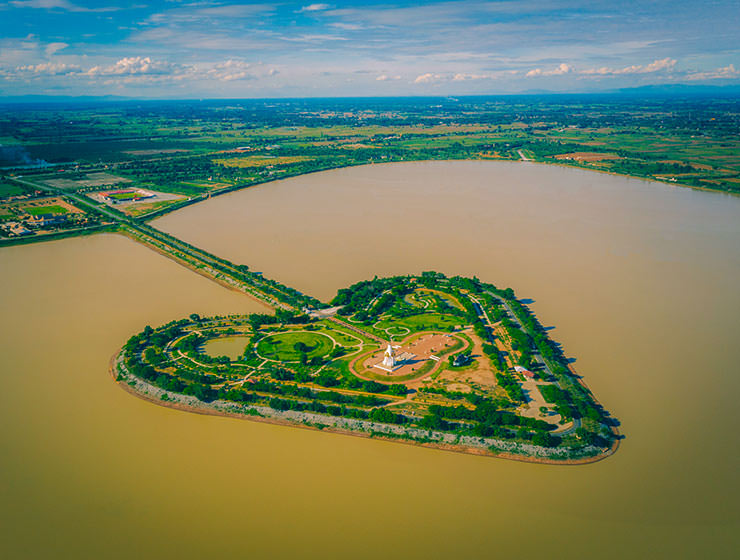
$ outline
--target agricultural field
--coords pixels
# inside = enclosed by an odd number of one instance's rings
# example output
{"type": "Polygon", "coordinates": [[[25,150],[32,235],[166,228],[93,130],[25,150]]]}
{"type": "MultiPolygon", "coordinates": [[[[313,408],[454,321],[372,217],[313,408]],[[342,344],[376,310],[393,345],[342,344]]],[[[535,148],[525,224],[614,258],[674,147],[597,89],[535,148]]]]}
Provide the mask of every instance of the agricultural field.
{"type": "Polygon", "coordinates": [[[283,165],[312,160],[313,158],[302,156],[285,156],[281,157],[259,156],[248,156],[244,157],[235,157],[231,158],[213,159],[214,163],[228,167],[238,167],[242,168],[257,167],[265,167],[279,165],[283,165]]]}
{"type": "Polygon", "coordinates": [[[29,196],[34,192],[31,188],[15,183],[0,181],[0,200],[16,197],[29,196]]]}
{"type": "MultiPolygon", "coordinates": [[[[381,162],[441,159],[478,159],[529,160],[639,177],[678,185],[740,193],[740,101],[730,97],[707,98],[673,97],[625,98],[583,95],[570,98],[539,96],[418,99],[249,100],[224,102],[152,104],[100,103],[89,106],[19,109],[0,113],[0,136],[27,161],[39,161],[39,170],[24,170],[24,178],[61,192],[84,192],[105,187],[136,187],[201,199],[261,182],[331,168],[381,162]]],[[[180,206],[156,205],[158,214],[180,206]]],[[[130,215],[148,215],[136,209],[130,215]]]]}

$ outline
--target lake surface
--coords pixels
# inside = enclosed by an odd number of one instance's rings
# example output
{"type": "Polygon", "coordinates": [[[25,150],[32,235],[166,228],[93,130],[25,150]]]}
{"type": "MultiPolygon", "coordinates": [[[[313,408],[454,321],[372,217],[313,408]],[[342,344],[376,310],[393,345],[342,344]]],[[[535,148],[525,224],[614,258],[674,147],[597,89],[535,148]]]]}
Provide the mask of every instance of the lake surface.
{"type": "Polygon", "coordinates": [[[740,199],[571,169],[502,162],[435,162],[367,166],[304,176],[216,198],[157,220],[155,226],[320,298],[330,299],[340,287],[374,276],[436,270],[451,274],[476,275],[534,301],[532,308],[565,350],[601,402],[620,420],[626,438],[615,456],[590,466],[564,467],[518,463],[285,427],[179,412],[150,404],[121,391],[107,375],[108,360],[133,332],[196,312],[203,316],[264,309],[123,237],[108,234],[0,250],[0,371],[4,383],[0,396],[0,553],[7,558],[247,557],[252,558],[486,558],[518,555],[554,558],[735,558],[740,541],[738,410],[740,347],[740,199]]]}

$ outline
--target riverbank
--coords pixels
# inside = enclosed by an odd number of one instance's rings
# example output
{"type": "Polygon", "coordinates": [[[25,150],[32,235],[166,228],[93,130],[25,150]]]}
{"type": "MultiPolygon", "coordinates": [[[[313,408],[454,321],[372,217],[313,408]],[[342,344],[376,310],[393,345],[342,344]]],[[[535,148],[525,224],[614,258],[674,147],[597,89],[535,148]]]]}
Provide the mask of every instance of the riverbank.
{"type": "MultiPolygon", "coordinates": [[[[135,222],[144,224],[176,211],[220,196],[245,190],[251,187],[262,186],[275,182],[333,170],[372,165],[441,161],[437,159],[419,159],[407,158],[397,160],[357,162],[328,166],[299,173],[292,173],[276,178],[234,185],[175,203],[134,218],[125,217],[135,222]]],[[[465,157],[458,159],[452,158],[448,161],[490,161],[517,162],[560,167],[594,172],[608,175],[664,184],[669,186],[687,188],[692,190],[719,193],[739,197],[740,193],[719,189],[663,180],[651,177],[618,173],[612,171],[587,167],[571,163],[525,159],[480,157],[476,158],[465,157]]],[[[88,235],[100,232],[114,231],[120,224],[106,224],[46,234],[4,239],[0,239],[0,247],[40,242],[72,237],[88,235]]],[[[45,189],[57,194],[70,195],[48,187],[45,189]]],[[[88,206],[100,212],[101,207],[87,203],[88,206]]],[[[103,208],[102,212],[109,217],[113,217],[104,211],[109,208],[103,208]]]]}
{"type": "Polygon", "coordinates": [[[549,448],[509,441],[456,435],[428,430],[410,429],[374,422],[310,413],[291,411],[279,411],[268,407],[245,405],[216,400],[209,403],[203,402],[192,396],[175,393],[158,388],[128,373],[123,364],[123,349],[110,359],[109,372],[116,384],[130,394],[151,403],[181,411],[240,419],[293,427],[325,431],[337,434],[376,439],[462,453],[524,462],[555,465],[580,465],[598,462],[614,454],[619,446],[619,439],[615,439],[610,448],[603,450],[593,447],[585,447],[585,451],[601,451],[595,454],[576,457],[568,456],[577,451],[570,448],[549,448]],[[518,448],[522,449],[523,454],[511,452],[518,448]]]}
{"type": "Polygon", "coordinates": [[[4,247],[29,244],[75,237],[79,237],[99,233],[117,231],[118,225],[108,223],[69,230],[63,230],[63,231],[9,238],[0,239],[0,247],[4,247]]]}
{"type": "MultiPolygon", "coordinates": [[[[372,165],[379,165],[403,163],[416,163],[441,161],[433,158],[419,159],[408,157],[381,161],[374,161],[352,162],[336,165],[327,166],[319,169],[314,169],[300,173],[290,173],[277,178],[273,178],[235,185],[213,191],[197,197],[172,204],[137,217],[137,221],[147,223],[157,218],[164,216],[180,209],[224,195],[244,190],[253,187],[267,185],[271,183],[327,171],[372,165]]],[[[493,161],[529,163],[589,171],[615,176],[641,180],[701,191],[727,194],[740,197],[740,193],[725,190],[673,182],[645,176],[624,174],[602,169],[593,168],[562,161],[547,161],[531,159],[517,159],[513,157],[482,157],[472,158],[468,156],[463,158],[448,158],[448,161],[493,161]]]]}
{"type": "MultiPolygon", "coordinates": [[[[529,159],[527,160],[518,160],[524,163],[530,163],[549,166],[555,166],[570,169],[575,169],[594,172],[618,177],[641,180],[647,182],[652,182],[674,187],[679,187],[698,191],[723,194],[740,197],[740,193],[731,191],[687,184],[638,175],[633,175],[618,173],[613,171],[588,167],[571,163],[536,160],[529,159]]],[[[500,159],[499,161],[518,161],[512,160],[500,159]]],[[[470,160],[474,162],[479,160],[470,160]]]]}

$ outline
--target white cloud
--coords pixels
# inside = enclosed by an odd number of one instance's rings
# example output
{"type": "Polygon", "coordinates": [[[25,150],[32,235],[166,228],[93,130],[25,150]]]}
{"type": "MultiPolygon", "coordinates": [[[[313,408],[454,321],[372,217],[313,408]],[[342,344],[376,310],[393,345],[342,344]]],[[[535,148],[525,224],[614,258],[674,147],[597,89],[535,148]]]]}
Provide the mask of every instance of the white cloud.
{"type": "Polygon", "coordinates": [[[416,77],[413,83],[417,84],[422,83],[431,83],[446,79],[443,75],[439,74],[428,73],[424,73],[416,77]]]}
{"type": "Polygon", "coordinates": [[[181,7],[150,15],[143,23],[147,24],[160,25],[193,24],[201,28],[204,20],[225,21],[266,15],[274,11],[275,6],[268,4],[239,4],[202,7],[202,4],[185,4],[181,7]]]}
{"type": "Polygon", "coordinates": [[[9,3],[14,7],[21,8],[44,9],[59,9],[72,12],[108,12],[121,10],[117,7],[110,7],[88,8],[76,5],[66,0],[13,0],[9,3]]]}
{"type": "Polygon", "coordinates": [[[137,57],[128,57],[121,59],[114,64],[109,66],[95,66],[91,68],[86,72],[89,76],[142,75],[168,75],[177,73],[182,67],[163,61],[155,61],[148,57],[137,57]]]}
{"type": "Polygon", "coordinates": [[[304,34],[294,37],[285,37],[285,39],[289,41],[300,42],[313,42],[336,41],[347,41],[348,39],[344,37],[336,35],[324,34],[304,34]]]}
{"type": "Polygon", "coordinates": [[[669,73],[674,71],[677,61],[671,58],[665,58],[663,59],[658,59],[646,65],[632,65],[621,68],[602,67],[579,70],[568,64],[562,63],[555,68],[547,70],[540,68],[536,68],[531,70],[526,73],[526,77],[552,76],[556,76],[574,73],[583,75],[608,76],[661,73],[669,73]]]}
{"type": "Polygon", "coordinates": [[[381,74],[374,79],[377,81],[393,81],[400,80],[401,76],[400,75],[396,75],[390,76],[385,74],[381,74]]]}
{"type": "Polygon", "coordinates": [[[52,42],[45,47],[44,51],[47,56],[51,56],[57,52],[64,49],[69,46],[67,43],[61,42],[52,42]]]}
{"type": "Polygon", "coordinates": [[[80,67],[74,64],[56,63],[39,63],[41,64],[19,66],[15,69],[18,74],[32,75],[37,76],[53,76],[73,74],[78,74],[80,71],[80,67]]]}
{"type": "Polygon", "coordinates": [[[339,29],[352,31],[364,29],[364,26],[357,24],[351,23],[336,22],[328,24],[332,27],[339,29]]]}
{"type": "Polygon", "coordinates": [[[555,68],[550,70],[542,70],[541,68],[537,68],[529,71],[526,73],[526,77],[545,76],[564,75],[573,72],[573,67],[565,63],[562,63],[555,68]]]}
{"type": "Polygon", "coordinates": [[[77,7],[65,0],[14,0],[9,3],[16,7],[22,8],[51,9],[58,8],[72,11],[77,7]]]}
{"type": "Polygon", "coordinates": [[[189,77],[196,79],[205,78],[211,80],[216,80],[226,82],[242,80],[255,80],[261,78],[266,78],[276,76],[281,72],[276,68],[268,68],[259,62],[255,64],[239,60],[230,59],[224,62],[218,63],[214,65],[192,68],[189,77]]]}
{"type": "Polygon", "coordinates": [[[306,12],[310,12],[323,11],[329,9],[330,5],[323,3],[315,3],[302,7],[299,11],[299,13],[306,12]]]}
{"type": "Polygon", "coordinates": [[[229,81],[249,79],[254,79],[255,75],[250,70],[252,65],[243,61],[233,60],[227,60],[229,61],[217,64],[205,73],[210,77],[222,81],[229,81]]]}
{"type": "Polygon", "coordinates": [[[673,70],[677,62],[676,60],[669,58],[665,58],[660,60],[656,60],[638,71],[638,73],[647,73],[660,71],[664,70],[669,71],[673,70]]]}
{"type": "Polygon", "coordinates": [[[687,80],[694,81],[699,81],[721,79],[730,79],[740,76],[740,70],[735,69],[734,65],[732,64],[711,71],[697,72],[689,73],[686,77],[687,80]]]}
{"type": "Polygon", "coordinates": [[[453,76],[452,80],[457,82],[464,81],[473,80],[477,80],[492,79],[493,77],[492,75],[484,74],[472,74],[458,73],[453,76]]]}
{"type": "Polygon", "coordinates": [[[673,71],[677,61],[670,58],[656,60],[649,64],[645,65],[633,65],[619,69],[604,67],[581,70],[580,74],[593,75],[617,75],[640,74],[652,73],[664,71],[669,72],[673,71]]]}

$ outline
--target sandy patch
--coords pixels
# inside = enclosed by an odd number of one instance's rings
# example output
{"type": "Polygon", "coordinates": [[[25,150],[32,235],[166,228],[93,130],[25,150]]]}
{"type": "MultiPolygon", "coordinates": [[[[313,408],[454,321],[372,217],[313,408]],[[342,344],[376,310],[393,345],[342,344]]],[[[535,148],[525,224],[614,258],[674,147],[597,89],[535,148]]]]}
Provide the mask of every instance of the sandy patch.
{"type": "Polygon", "coordinates": [[[524,381],[521,385],[527,400],[526,408],[520,411],[522,416],[534,418],[542,420],[557,426],[561,419],[560,415],[554,412],[554,405],[548,402],[543,398],[538,386],[543,384],[535,381],[524,381]],[[549,410],[544,414],[540,412],[540,407],[545,407],[549,410]]]}

